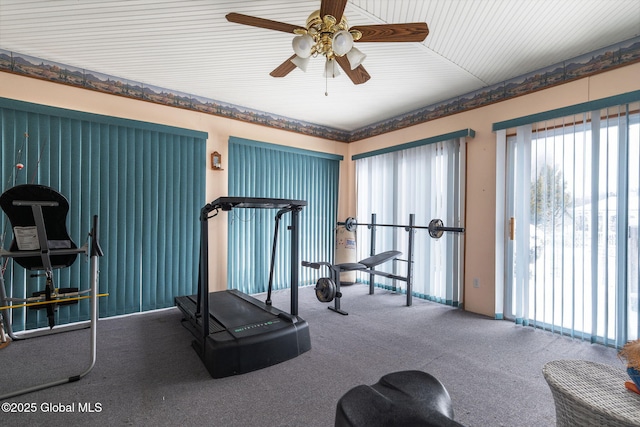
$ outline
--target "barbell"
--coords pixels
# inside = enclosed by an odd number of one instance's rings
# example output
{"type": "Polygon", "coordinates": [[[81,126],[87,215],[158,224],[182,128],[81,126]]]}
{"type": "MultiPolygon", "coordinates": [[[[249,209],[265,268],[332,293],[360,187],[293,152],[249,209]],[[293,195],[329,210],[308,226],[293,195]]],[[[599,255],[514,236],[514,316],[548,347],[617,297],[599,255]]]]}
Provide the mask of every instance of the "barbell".
{"type": "MultiPolygon", "coordinates": [[[[84,295],[82,296],[73,297],[67,298],[63,298],[24,303],[20,304],[0,306],[0,310],[4,310],[11,309],[27,307],[39,306],[43,306],[55,304],[63,304],[67,302],[76,301],[92,298],[92,295],[84,295]]],[[[96,294],[96,297],[105,297],[110,295],[107,293],[96,294]]]]}
{"type": "Polygon", "coordinates": [[[347,231],[355,231],[357,226],[382,227],[386,227],[403,228],[407,231],[414,229],[427,229],[431,238],[439,239],[442,236],[444,232],[455,232],[460,233],[464,232],[464,228],[460,227],[445,227],[441,219],[432,219],[428,226],[416,226],[388,224],[380,224],[360,223],[354,217],[349,217],[343,222],[338,222],[338,225],[344,225],[347,231]]]}

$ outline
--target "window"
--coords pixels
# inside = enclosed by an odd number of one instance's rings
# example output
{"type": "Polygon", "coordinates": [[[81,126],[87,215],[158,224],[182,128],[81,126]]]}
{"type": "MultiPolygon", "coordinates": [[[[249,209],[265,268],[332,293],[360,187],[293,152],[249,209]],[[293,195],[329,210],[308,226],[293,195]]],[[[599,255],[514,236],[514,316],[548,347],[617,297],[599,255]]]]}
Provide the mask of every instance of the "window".
{"type": "Polygon", "coordinates": [[[638,338],[638,247],[638,201],[640,197],[640,133],[639,118],[640,102],[630,102],[560,116],[518,126],[513,135],[507,137],[507,179],[506,216],[515,222],[515,234],[505,244],[506,249],[505,317],[527,324],[603,344],[621,346],[628,340],[638,338]]]}
{"type": "MultiPolygon", "coordinates": [[[[333,260],[334,243],[334,231],[337,214],[339,167],[340,156],[252,141],[231,137],[229,143],[229,196],[264,197],[305,200],[308,205],[300,212],[300,237],[299,248],[301,260],[333,260]]],[[[263,209],[240,209],[231,211],[229,216],[228,287],[250,294],[267,291],[274,225],[274,211],[263,209]]],[[[315,283],[319,270],[291,266],[288,258],[290,237],[286,230],[291,216],[285,214],[280,225],[274,272],[274,289],[289,288],[290,268],[300,268],[300,285],[315,283]]]]}
{"type": "MultiPolygon", "coordinates": [[[[110,295],[99,300],[100,318],[174,306],[174,297],[195,292],[198,274],[198,240],[197,227],[200,208],[204,205],[204,184],[206,133],[4,99],[0,99],[0,174],[3,178],[2,191],[17,184],[39,184],[53,187],[69,200],[70,210],[67,217],[69,234],[79,247],[86,242],[92,215],[98,215],[101,245],[106,255],[100,259],[100,292],[110,295]],[[24,169],[16,170],[16,163],[24,163],[24,169]]],[[[43,288],[42,278],[32,278],[27,271],[10,263],[2,269],[9,297],[22,298],[43,288]]],[[[71,267],[56,271],[55,284],[61,287],[88,286],[89,263],[79,257],[71,267]]],[[[48,325],[46,315],[27,309],[16,309],[12,311],[14,331],[48,325]]],[[[59,306],[56,323],[61,324],[89,319],[89,302],[80,300],[79,304],[59,306]]],[[[6,248],[13,237],[5,213],[0,211],[2,232],[0,243],[6,248]]]]}
{"type": "MultiPolygon", "coordinates": [[[[445,226],[461,227],[464,216],[464,181],[466,136],[473,136],[473,130],[467,129],[462,131],[395,147],[389,152],[374,152],[356,156],[357,198],[357,214],[359,222],[370,223],[371,215],[376,213],[376,222],[380,224],[409,225],[409,214],[415,214],[415,225],[426,227],[433,218],[441,219],[445,226]]],[[[463,234],[447,232],[438,240],[430,238],[427,229],[413,229],[417,236],[414,240],[413,291],[414,296],[456,306],[462,302],[460,292],[462,280],[462,254],[463,234]]],[[[376,254],[390,249],[404,252],[399,260],[376,268],[398,275],[407,277],[407,249],[409,232],[402,228],[376,227],[376,254]]],[[[358,260],[370,256],[370,232],[361,226],[357,231],[357,246],[358,260]]],[[[375,276],[377,286],[406,292],[405,282],[375,276]]],[[[360,281],[366,282],[370,276],[361,273],[360,281]]]]}

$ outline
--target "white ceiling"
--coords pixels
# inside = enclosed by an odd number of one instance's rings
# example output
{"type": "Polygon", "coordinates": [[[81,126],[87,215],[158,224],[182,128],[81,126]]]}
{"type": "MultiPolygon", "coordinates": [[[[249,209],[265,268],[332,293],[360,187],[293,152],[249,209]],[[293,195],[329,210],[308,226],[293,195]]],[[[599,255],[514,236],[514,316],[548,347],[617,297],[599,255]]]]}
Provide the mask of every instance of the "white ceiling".
{"type": "Polygon", "coordinates": [[[350,0],[344,12],[351,26],[383,23],[426,22],[431,32],[423,43],[359,43],[358,48],[368,55],[363,65],[372,77],[367,83],[356,86],[344,75],[328,80],[322,77],[323,62],[318,58],[313,59],[306,74],[297,69],[284,78],[270,78],[269,73],[293,53],[290,34],[226,22],[225,14],[235,12],[303,26],[309,14],[319,8],[320,0],[300,1],[266,0],[0,0],[0,49],[28,55],[129,80],[341,130],[350,131],[501,82],[640,35],[640,0],[350,0]]]}

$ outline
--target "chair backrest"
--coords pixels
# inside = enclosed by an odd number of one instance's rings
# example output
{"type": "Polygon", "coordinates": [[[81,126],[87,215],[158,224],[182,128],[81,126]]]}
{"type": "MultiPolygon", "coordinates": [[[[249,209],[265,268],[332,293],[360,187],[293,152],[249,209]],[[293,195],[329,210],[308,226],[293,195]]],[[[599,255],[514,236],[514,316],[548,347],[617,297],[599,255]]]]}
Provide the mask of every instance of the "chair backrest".
{"type": "Polygon", "coordinates": [[[63,195],[51,188],[43,185],[26,184],[13,187],[4,192],[0,197],[0,206],[11,222],[14,237],[9,250],[11,252],[18,252],[22,250],[37,250],[41,249],[37,242],[43,238],[47,243],[47,250],[41,252],[41,256],[14,257],[15,261],[24,268],[31,270],[41,270],[45,269],[46,264],[42,257],[49,256],[51,268],[67,268],[76,260],[77,253],[67,254],[49,255],[48,249],[73,249],[78,248],[68,235],[66,224],[66,219],[69,209],[68,201],[63,195]],[[39,225],[37,219],[39,209],[42,214],[43,224],[39,225]],[[39,229],[43,226],[44,230],[39,229]]]}

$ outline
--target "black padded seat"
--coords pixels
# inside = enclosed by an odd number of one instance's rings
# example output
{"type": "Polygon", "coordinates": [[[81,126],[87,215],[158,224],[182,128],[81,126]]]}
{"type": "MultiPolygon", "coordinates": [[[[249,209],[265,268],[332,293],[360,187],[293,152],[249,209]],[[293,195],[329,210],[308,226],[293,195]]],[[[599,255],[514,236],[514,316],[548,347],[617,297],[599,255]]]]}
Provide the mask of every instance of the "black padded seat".
{"type": "Polygon", "coordinates": [[[367,268],[366,265],[359,263],[342,263],[340,264],[336,264],[335,267],[336,267],[341,271],[354,271],[363,270],[367,268]]]}
{"type": "Polygon", "coordinates": [[[435,427],[462,426],[453,419],[453,411],[451,399],[447,391],[441,382],[431,375],[421,371],[412,370],[391,373],[384,376],[375,384],[371,386],[361,385],[350,390],[338,401],[335,422],[336,427],[363,427],[416,426],[435,427]]]}
{"type": "Polygon", "coordinates": [[[348,263],[336,264],[335,267],[338,267],[340,271],[352,271],[365,270],[376,266],[384,263],[395,257],[399,256],[402,252],[393,250],[391,251],[387,251],[364,259],[356,263],[348,263]]]}
{"type": "Polygon", "coordinates": [[[392,250],[390,251],[386,251],[364,259],[358,262],[364,265],[368,268],[372,268],[376,266],[384,263],[402,254],[400,251],[392,250]]]}

